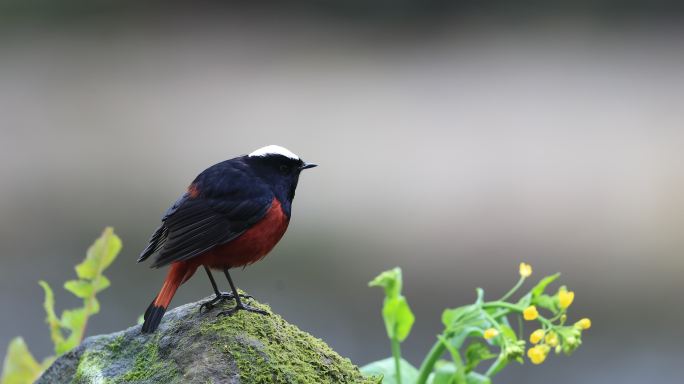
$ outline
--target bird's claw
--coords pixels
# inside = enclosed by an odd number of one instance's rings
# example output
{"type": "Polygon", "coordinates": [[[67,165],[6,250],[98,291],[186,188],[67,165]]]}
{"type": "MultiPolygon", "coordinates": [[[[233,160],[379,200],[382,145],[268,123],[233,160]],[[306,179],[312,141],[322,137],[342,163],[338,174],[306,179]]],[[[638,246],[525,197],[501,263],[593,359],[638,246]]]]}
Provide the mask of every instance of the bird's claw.
{"type": "Polygon", "coordinates": [[[270,313],[264,310],[251,306],[243,304],[240,303],[240,304],[228,310],[222,311],[218,313],[217,312],[217,317],[220,316],[231,316],[240,310],[244,310],[250,312],[257,313],[263,315],[269,316],[271,314],[270,313]]]}
{"type": "MultiPolygon", "coordinates": [[[[204,308],[208,311],[212,310],[216,305],[224,301],[229,301],[234,299],[234,294],[231,292],[221,292],[221,294],[216,296],[212,299],[201,304],[199,308],[199,311],[201,314],[204,308]]],[[[246,299],[251,299],[252,297],[251,295],[239,294],[240,297],[246,299]]]]}

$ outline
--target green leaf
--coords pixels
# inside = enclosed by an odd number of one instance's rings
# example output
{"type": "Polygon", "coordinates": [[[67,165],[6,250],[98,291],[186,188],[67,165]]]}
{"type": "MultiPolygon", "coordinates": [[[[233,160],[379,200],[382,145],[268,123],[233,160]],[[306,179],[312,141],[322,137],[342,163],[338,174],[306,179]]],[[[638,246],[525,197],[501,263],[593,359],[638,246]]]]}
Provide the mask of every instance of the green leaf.
{"type": "Polygon", "coordinates": [[[68,352],[74,348],[79,345],[82,338],[83,333],[72,332],[67,338],[64,343],[58,346],[58,355],[64,354],[64,353],[68,352]]]}
{"type": "Polygon", "coordinates": [[[556,273],[556,274],[548,276],[544,278],[534,287],[532,289],[530,292],[532,296],[533,300],[534,299],[538,297],[542,294],[543,294],[547,286],[560,277],[560,273],[556,273]]]}
{"type": "Polygon", "coordinates": [[[62,312],[61,323],[63,328],[67,329],[70,333],[67,339],[55,345],[55,351],[58,357],[59,356],[67,352],[77,346],[80,342],[83,336],[87,319],[86,311],[85,308],[77,308],[79,309],[66,310],[62,312]]]}
{"type": "MultiPolygon", "coordinates": [[[[457,367],[452,362],[448,362],[441,360],[435,364],[435,370],[428,379],[427,384],[452,384],[456,383],[456,377],[457,367]]],[[[490,378],[476,372],[470,372],[465,376],[467,384],[491,384],[490,378]]]]}
{"type": "Polygon", "coordinates": [[[465,355],[466,361],[465,368],[466,372],[470,372],[476,368],[480,363],[482,361],[491,359],[497,356],[496,354],[492,353],[486,345],[480,342],[473,342],[468,345],[465,355]]]}
{"type": "Polygon", "coordinates": [[[93,280],[112,263],[121,249],[122,245],[120,238],[114,234],[112,227],[107,227],[102,234],[88,250],[85,259],[75,267],[78,277],[82,279],[93,280]]]}
{"type": "Polygon", "coordinates": [[[385,291],[385,298],[382,312],[388,337],[393,340],[404,341],[409,334],[415,320],[415,317],[411,310],[405,297],[401,295],[402,281],[402,273],[400,268],[395,268],[390,270],[383,272],[370,282],[368,286],[375,287],[383,287],[385,291]]]}
{"type": "Polygon", "coordinates": [[[480,374],[476,372],[471,372],[467,374],[466,379],[467,384],[491,384],[491,379],[488,377],[484,375],[480,374]]]}
{"type": "Polygon", "coordinates": [[[68,310],[63,311],[62,315],[61,320],[63,327],[71,331],[75,331],[83,327],[87,318],[86,312],[84,308],[80,308],[76,309],[68,310]]]}
{"type": "Polygon", "coordinates": [[[77,297],[85,299],[93,297],[95,293],[98,293],[105,289],[109,287],[111,283],[104,275],[100,275],[99,277],[92,281],[84,280],[69,280],[64,284],[64,288],[72,293],[77,297]]]}
{"type": "Polygon", "coordinates": [[[442,322],[446,328],[451,328],[459,325],[458,323],[466,316],[470,313],[477,311],[477,308],[473,305],[466,306],[450,309],[445,309],[442,314],[442,322]]]}
{"type": "Polygon", "coordinates": [[[508,325],[500,325],[501,330],[502,332],[502,336],[510,341],[514,342],[518,339],[515,331],[508,325]]]}
{"type": "Polygon", "coordinates": [[[387,332],[390,339],[396,339],[401,342],[408,336],[415,321],[415,317],[410,308],[406,300],[403,296],[399,296],[392,299],[385,299],[385,303],[383,307],[383,316],[387,332]]]}
{"type": "Polygon", "coordinates": [[[553,312],[558,311],[558,301],[557,297],[552,297],[545,294],[541,294],[532,300],[532,303],[539,307],[547,309],[553,312]]]}
{"type": "Polygon", "coordinates": [[[369,283],[369,287],[383,287],[385,290],[386,297],[390,298],[394,298],[398,297],[401,293],[402,287],[402,272],[400,268],[396,267],[390,270],[385,271],[380,274],[369,283]]]}
{"type": "Polygon", "coordinates": [[[56,350],[58,345],[64,343],[64,337],[61,330],[61,324],[55,313],[54,306],[54,295],[52,290],[48,283],[41,280],[38,284],[43,288],[45,296],[44,303],[44,309],[46,313],[46,323],[49,325],[50,335],[56,350]]]}
{"type": "Polygon", "coordinates": [[[87,312],[89,316],[92,315],[99,313],[100,309],[100,306],[99,301],[96,297],[92,297],[92,298],[88,300],[88,304],[83,308],[88,311],[87,312]]]}
{"type": "Polygon", "coordinates": [[[449,331],[468,324],[473,324],[476,322],[483,320],[480,306],[476,304],[474,304],[452,309],[445,309],[442,315],[442,322],[449,331]]]}
{"type": "Polygon", "coordinates": [[[64,288],[76,296],[80,298],[87,298],[93,295],[94,291],[93,286],[89,281],[83,280],[70,280],[64,283],[64,288]]]}
{"type": "Polygon", "coordinates": [[[463,327],[456,328],[453,333],[453,336],[447,339],[448,345],[456,350],[460,349],[463,344],[468,337],[478,337],[483,335],[482,327],[474,326],[461,326],[463,327]]]}
{"type": "Polygon", "coordinates": [[[93,287],[95,291],[95,293],[98,293],[109,287],[111,284],[110,280],[105,276],[103,275],[96,279],[93,283],[93,287]]]}
{"type": "Polygon", "coordinates": [[[455,376],[457,368],[453,362],[442,360],[440,360],[435,363],[434,371],[429,377],[427,383],[430,384],[451,384],[455,383],[455,376]]]}
{"type": "Polygon", "coordinates": [[[39,377],[43,370],[43,368],[35,359],[28,349],[24,341],[21,337],[17,337],[10,342],[4,362],[3,366],[2,375],[0,378],[0,384],[28,384],[32,383],[39,377]]]}
{"type": "MultiPolygon", "coordinates": [[[[360,368],[361,372],[367,375],[382,375],[383,377],[382,384],[395,384],[397,383],[395,375],[395,365],[394,360],[391,356],[390,358],[385,359],[374,362],[360,368]]],[[[418,370],[405,360],[401,358],[400,363],[400,374],[402,379],[402,383],[414,383],[418,377],[418,370]]]]}
{"type": "Polygon", "coordinates": [[[468,325],[482,324],[484,319],[484,318],[481,312],[483,301],[484,291],[480,288],[476,289],[477,296],[476,303],[451,309],[445,309],[442,314],[442,321],[446,328],[451,331],[459,327],[467,324],[468,325]]]}
{"type": "Polygon", "coordinates": [[[476,294],[477,296],[475,304],[476,306],[481,307],[484,301],[484,291],[483,289],[478,287],[477,289],[476,287],[476,294]]]}

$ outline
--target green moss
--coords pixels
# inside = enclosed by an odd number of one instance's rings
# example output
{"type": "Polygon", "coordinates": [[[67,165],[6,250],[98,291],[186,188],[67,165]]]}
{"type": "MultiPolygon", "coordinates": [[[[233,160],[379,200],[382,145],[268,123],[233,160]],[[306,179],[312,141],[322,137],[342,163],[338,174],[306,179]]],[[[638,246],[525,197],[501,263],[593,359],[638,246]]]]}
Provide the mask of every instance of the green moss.
{"type": "Polygon", "coordinates": [[[122,334],[117,337],[112,340],[112,341],[105,345],[105,347],[111,354],[115,356],[119,354],[122,350],[124,345],[125,338],[123,334],[122,334]]]}
{"type": "Polygon", "coordinates": [[[102,374],[102,368],[103,354],[97,350],[92,352],[86,352],[82,355],[73,378],[72,383],[82,383],[101,382],[102,374]]]}
{"type": "MultiPolygon", "coordinates": [[[[361,375],[357,368],[347,359],[341,357],[320,340],[286,322],[278,315],[265,316],[244,311],[240,311],[229,317],[220,317],[217,321],[204,323],[201,328],[201,333],[219,338],[213,346],[223,353],[227,354],[235,361],[240,378],[240,382],[245,384],[259,383],[370,383],[374,381],[361,375]]],[[[256,307],[270,311],[269,306],[253,303],[256,307]]]]}
{"type": "Polygon", "coordinates": [[[168,382],[178,375],[175,365],[171,362],[160,359],[157,339],[148,341],[137,355],[132,369],[124,374],[115,381],[119,383],[137,382],[149,380],[154,378],[154,382],[168,382]]]}
{"type": "Polygon", "coordinates": [[[151,339],[143,344],[138,342],[126,343],[125,337],[121,335],[96,348],[85,352],[81,356],[72,383],[76,384],[89,383],[115,384],[137,382],[172,382],[177,375],[177,370],[173,362],[165,361],[160,356],[157,338],[151,339]],[[112,377],[110,369],[115,362],[124,361],[129,358],[131,369],[117,377],[112,377]]]}

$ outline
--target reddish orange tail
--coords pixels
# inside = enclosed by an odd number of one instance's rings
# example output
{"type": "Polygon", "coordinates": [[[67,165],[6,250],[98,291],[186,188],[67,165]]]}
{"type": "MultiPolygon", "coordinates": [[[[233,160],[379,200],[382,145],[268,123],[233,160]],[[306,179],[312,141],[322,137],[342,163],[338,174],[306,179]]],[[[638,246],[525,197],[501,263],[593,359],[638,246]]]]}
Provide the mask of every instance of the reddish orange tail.
{"type": "Polygon", "coordinates": [[[180,262],[171,265],[168,272],[163,285],[159,293],[147,309],[144,315],[144,322],[142,328],[142,333],[153,333],[158,327],[175,293],[179,286],[192,276],[194,269],[189,267],[186,263],[180,262]]]}

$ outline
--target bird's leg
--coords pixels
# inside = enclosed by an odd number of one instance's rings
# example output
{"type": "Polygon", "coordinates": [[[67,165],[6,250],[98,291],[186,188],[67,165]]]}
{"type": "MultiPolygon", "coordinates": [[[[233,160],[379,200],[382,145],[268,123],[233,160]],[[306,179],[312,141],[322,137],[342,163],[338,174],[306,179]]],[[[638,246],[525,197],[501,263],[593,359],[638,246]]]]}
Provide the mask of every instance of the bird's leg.
{"type": "MultiPolygon", "coordinates": [[[[231,292],[223,292],[219,291],[218,287],[212,274],[208,267],[204,266],[212,286],[215,296],[212,300],[205,302],[200,305],[199,311],[201,312],[205,307],[208,311],[212,309],[219,303],[225,301],[231,300],[234,298],[234,294],[231,292]]],[[[245,298],[251,298],[251,296],[247,295],[239,295],[245,298]]]]}
{"type": "Polygon", "coordinates": [[[218,313],[217,316],[230,316],[240,310],[244,310],[250,312],[258,313],[264,315],[270,315],[267,311],[256,308],[242,303],[236,287],[232,280],[232,279],[227,268],[223,270],[224,272],[233,292],[233,297],[235,297],[236,302],[236,306],[228,310],[224,311],[218,313]]]}

